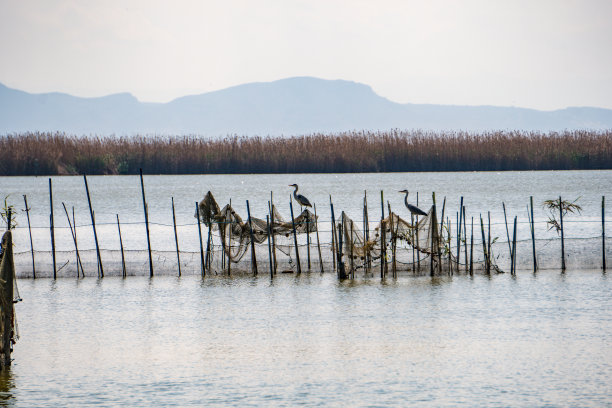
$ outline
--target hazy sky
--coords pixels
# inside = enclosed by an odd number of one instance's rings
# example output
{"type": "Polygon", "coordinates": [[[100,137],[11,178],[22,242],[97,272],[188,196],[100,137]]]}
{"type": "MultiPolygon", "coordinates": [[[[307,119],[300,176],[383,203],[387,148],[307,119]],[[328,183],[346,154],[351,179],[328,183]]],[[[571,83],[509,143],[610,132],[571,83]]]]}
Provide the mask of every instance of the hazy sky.
{"type": "Polygon", "coordinates": [[[515,0],[323,1],[260,0],[256,1],[50,0],[0,0],[0,83],[32,93],[58,91],[81,96],[97,96],[128,91],[143,101],[168,101],[181,95],[202,93],[248,82],[267,81],[296,76],[351,80],[371,85],[376,93],[397,102],[448,104],[517,106],[544,109],[584,106],[612,108],[612,1],[515,0]]]}

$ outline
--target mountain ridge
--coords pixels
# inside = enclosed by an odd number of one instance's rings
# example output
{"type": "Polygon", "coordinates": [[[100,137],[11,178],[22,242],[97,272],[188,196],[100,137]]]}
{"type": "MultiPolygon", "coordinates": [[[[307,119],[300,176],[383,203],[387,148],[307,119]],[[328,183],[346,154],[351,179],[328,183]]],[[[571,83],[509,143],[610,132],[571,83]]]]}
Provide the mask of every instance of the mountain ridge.
{"type": "Polygon", "coordinates": [[[182,96],[165,103],[141,102],[133,95],[126,92],[97,97],[84,98],[58,92],[34,94],[10,88],[0,83],[0,134],[34,131],[59,131],[77,135],[192,134],[214,137],[231,134],[285,136],[316,133],[335,133],[354,130],[418,129],[439,131],[462,130],[475,132],[497,130],[556,131],[581,129],[600,130],[612,128],[612,110],[592,107],[569,107],[557,110],[543,111],[527,108],[484,105],[477,106],[397,103],[375,93],[369,85],[351,81],[318,79],[313,77],[293,77],[270,82],[252,82],[206,93],[182,96]]]}

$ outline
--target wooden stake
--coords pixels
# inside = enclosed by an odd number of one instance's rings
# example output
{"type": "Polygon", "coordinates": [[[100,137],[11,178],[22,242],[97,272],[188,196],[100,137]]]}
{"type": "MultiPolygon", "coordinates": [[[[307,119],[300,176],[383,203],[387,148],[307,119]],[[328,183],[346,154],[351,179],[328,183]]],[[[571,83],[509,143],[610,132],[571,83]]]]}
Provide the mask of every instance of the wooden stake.
{"type": "Polygon", "coordinates": [[[322,258],[320,243],[319,233],[318,224],[318,220],[316,208],[316,204],[313,204],[315,219],[315,226],[316,232],[317,246],[319,261],[321,273],[324,273],[324,268],[322,258]]]}
{"type": "Polygon", "coordinates": [[[463,229],[464,243],[464,248],[465,272],[467,272],[468,268],[468,256],[467,241],[467,237],[466,216],[466,208],[464,205],[463,210],[463,229]]]}
{"type": "Polygon", "coordinates": [[[301,267],[299,255],[299,250],[296,231],[294,215],[293,211],[292,200],[291,195],[290,198],[290,208],[292,223],[292,228],[294,240],[296,258],[297,266],[297,274],[301,274],[301,267]]]}
{"type": "Polygon", "coordinates": [[[76,223],[73,231],[73,226],[65,205],[62,201],[62,205],[69,224],[69,227],[75,248],[76,256],[76,265],[77,279],[79,276],[79,266],[83,269],[78,248],[77,240],[75,232],[76,228],[76,223]]]}
{"type": "Polygon", "coordinates": [[[148,248],[149,265],[150,273],[150,277],[153,277],[154,273],[152,257],[151,248],[150,238],[149,223],[148,212],[148,208],[145,196],[145,192],[143,179],[143,175],[142,168],[140,168],[140,179],[142,196],[143,204],[145,219],[146,232],[148,248]]]}
{"type": "Polygon", "coordinates": [[[0,264],[0,278],[4,284],[2,286],[2,291],[0,294],[0,300],[2,304],[0,320],[1,326],[3,327],[0,347],[0,369],[11,365],[11,341],[13,338],[14,310],[13,306],[14,296],[13,292],[15,269],[14,265],[13,252],[12,232],[9,228],[4,234],[2,238],[2,251],[3,255],[0,264]]]}
{"type": "Polygon", "coordinates": [[[367,191],[364,190],[364,236],[365,238],[364,249],[365,264],[366,274],[370,274],[371,264],[371,256],[369,246],[369,221],[367,203],[367,191]]]}
{"type": "MultiPolygon", "coordinates": [[[[123,278],[127,278],[127,272],[126,268],[124,252],[124,248],[122,240],[122,236],[120,227],[120,223],[118,214],[116,214],[116,217],[118,230],[120,245],[122,264],[122,274],[123,278]]],[[[179,277],[180,275],[180,268],[179,270],[179,277]]]]}
{"type": "Polygon", "coordinates": [[[354,279],[354,254],[353,250],[354,246],[353,223],[353,220],[351,218],[350,223],[350,239],[351,240],[347,239],[347,243],[350,247],[350,265],[351,269],[350,271],[351,279],[354,279]]]}
{"type": "Polygon", "coordinates": [[[516,274],[516,247],[517,225],[517,217],[515,216],[514,220],[513,237],[511,251],[511,274],[514,275],[516,274]]]}
{"type": "Polygon", "coordinates": [[[338,263],[337,261],[338,266],[340,279],[347,279],[346,269],[345,271],[345,265],[343,261],[343,241],[345,225],[345,215],[344,210],[341,215],[341,221],[338,227],[338,263]]]}
{"type": "MultiPolygon", "coordinates": [[[[530,200],[531,212],[530,221],[531,233],[532,241],[533,263],[533,269],[534,273],[536,272],[538,267],[537,262],[536,255],[535,234],[534,216],[533,211],[533,196],[530,196],[530,200]]],[[[529,215],[529,210],[528,213],[529,215]]]]}
{"type": "Polygon", "coordinates": [[[251,244],[251,263],[253,274],[256,275],[258,274],[256,255],[255,248],[255,243],[253,230],[252,225],[252,221],[250,211],[249,201],[247,199],[246,201],[247,210],[248,218],[249,229],[251,244]]]}
{"type": "Polygon", "coordinates": [[[601,209],[602,217],[602,268],[605,273],[606,269],[606,261],[605,240],[605,196],[602,196],[602,207],[601,205],[602,211],[601,209]]]}
{"type": "Polygon", "coordinates": [[[330,204],[332,223],[331,233],[332,235],[332,256],[333,268],[335,272],[339,275],[339,271],[336,266],[337,249],[336,246],[337,241],[336,236],[336,229],[334,213],[333,205],[332,200],[330,194],[330,204]]]}
{"type": "Polygon", "coordinates": [[[274,274],[278,273],[277,272],[277,259],[276,254],[275,235],[274,224],[275,220],[274,218],[275,210],[273,202],[273,193],[271,190],[270,194],[269,211],[270,215],[270,219],[272,234],[272,250],[274,265],[274,274]]]}
{"type": "Polygon", "coordinates": [[[49,180],[49,187],[50,209],[50,230],[52,250],[53,272],[53,279],[56,279],[57,275],[56,260],[55,241],[54,226],[53,203],[52,182],[50,177],[49,180]]]}
{"type": "Polygon", "coordinates": [[[490,272],[492,261],[491,240],[491,222],[490,211],[488,211],[488,231],[487,252],[487,265],[486,263],[487,269],[487,273],[490,274],[490,272]]]}
{"type": "Polygon", "coordinates": [[[387,273],[386,249],[386,227],[384,219],[385,218],[384,205],[384,198],[382,189],[380,193],[381,197],[381,221],[380,225],[381,231],[381,279],[384,279],[387,273]]]}
{"type": "Polygon", "coordinates": [[[416,270],[415,265],[416,267],[415,248],[415,234],[416,236],[415,229],[414,216],[411,212],[411,236],[412,256],[412,270],[414,274],[416,270]]]}
{"type": "MultiPolygon", "coordinates": [[[[417,254],[417,268],[420,274],[421,267],[420,269],[420,251],[418,251],[417,254]]],[[[419,239],[420,241],[419,235],[417,232],[416,239],[417,247],[420,248],[420,244],[419,239]]],[[[418,208],[419,204],[419,194],[417,191],[416,196],[416,205],[418,208]]],[[[419,218],[418,214],[415,218],[416,223],[418,226],[419,222],[419,218]]]]}
{"type": "Polygon", "coordinates": [[[83,174],[90,213],[96,248],[98,275],[99,278],[104,278],[104,273],[102,263],[99,246],[98,242],[97,233],[94,214],[91,202],[86,175],[83,174]]]}
{"type": "MultiPolygon", "coordinates": [[[[33,280],[34,279],[36,279],[35,260],[34,252],[32,235],[31,230],[31,226],[29,213],[30,209],[27,203],[27,199],[26,195],[23,195],[28,225],[29,235],[31,247],[32,267],[33,280]]],[[[605,253],[604,255],[604,266],[605,264],[605,253]]],[[[602,213],[603,215],[603,210],[602,213]]]]}
{"type": "Polygon", "coordinates": [[[565,259],[564,238],[563,216],[562,200],[560,195],[559,198],[559,202],[560,208],[559,206],[560,216],[561,238],[561,249],[562,263],[561,261],[562,266],[561,268],[563,272],[566,268],[565,259]]]}
{"type": "Polygon", "coordinates": [[[485,270],[487,273],[489,272],[487,267],[488,263],[488,258],[486,241],[485,236],[484,226],[482,216],[480,215],[481,232],[482,236],[482,241],[484,257],[485,266],[485,270]]]}
{"type": "Polygon", "coordinates": [[[463,210],[462,212],[464,198],[462,195],[460,199],[460,204],[458,216],[457,233],[457,268],[457,272],[459,272],[460,258],[460,254],[462,230],[463,210]]]}
{"type": "Polygon", "coordinates": [[[201,277],[205,277],[206,273],[205,266],[204,253],[202,237],[201,226],[201,221],[200,216],[199,205],[197,201],[195,202],[196,208],[196,213],[198,224],[199,240],[200,246],[201,268],[201,277]]]}
{"type": "Polygon", "coordinates": [[[470,256],[469,271],[470,275],[473,275],[473,246],[474,242],[473,223],[474,223],[473,216],[471,218],[471,230],[470,249],[470,256]]]}
{"type": "MultiPolygon", "coordinates": [[[[174,200],[172,196],[171,198],[172,212],[173,223],[175,242],[176,251],[177,257],[178,275],[180,278],[181,274],[181,268],[180,255],[178,237],[176,224],[175,209],[174,200]]],[[[118,224],[119,226],[119,222],[118,220],[118,224]]]]}
{"type": "Polygon", "coordinates": [[[270,226],[270,219],[269,215],[266,215],[266,226],[268,246],[269,257],[269,261],[270,277],[272,280],[274,277],[273,260],[272,256],[271,241],[271,236],[272,234],[270,226]]]}
{"type": "Polygon", "coordinates": [[[507,236],[507,238],[510,256],[512,256],[512,251],[511,244],[509,236],[508,226],[506,214],[506,209],[505,204],[503,201],[502,204],[503,208],[505,225],[507,236]]]}
{"type": "MultiPolygon", "coordinates": [[[[231,200],[230,198],[229,211],[230,213],[229,222],[228,245],[227,243],[228,261],[228,276],[231,276],[231,265],[232,261],[231,256],[231,250],[232,246],[231,244],[233,221],[233,212],[231,204],[231,200]]],[[[226,213],[225,221],[227,224],[227,215],[226,213]]]]}
{"type": "Polygon", "coordinates": [[[310,245],[310,222],[308,209],[306,209],[306,226],[307,246],[307,261],[308,271],[312,270],[311,269],[310,245]]]}

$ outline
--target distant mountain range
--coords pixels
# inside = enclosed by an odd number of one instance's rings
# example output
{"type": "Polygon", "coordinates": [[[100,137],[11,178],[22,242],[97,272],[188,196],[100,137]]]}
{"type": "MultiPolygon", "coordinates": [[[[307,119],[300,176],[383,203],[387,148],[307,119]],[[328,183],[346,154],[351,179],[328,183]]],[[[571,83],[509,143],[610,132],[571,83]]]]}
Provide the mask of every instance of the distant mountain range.
{"type": "Polygon", "coordinates": [[[61,93],[32,94],[9,88],[0,83],[0,134],[29,131],[58,131],[80,135],[121,135],[144,134],[224,136],[229,134],[248,135],[295,135],[319,132],[337,132],[355,130],[388,130],[394,128],[406,129],[483,131],[488,130],[536,130],[540,131],[586,129],[612,129],[612,110],[587,107],[573,107],[552,111],[544,111],[512,107],[432,105],[428,104],[400,104],[379,96],[367,85],[341,80],[325,80],[308,77],[298,77],[263,83],[250,83],[199,95],[185,96],[166,103],[142,103],[129,93],[124,93],[94,98],[83,98],[61,93]]]}

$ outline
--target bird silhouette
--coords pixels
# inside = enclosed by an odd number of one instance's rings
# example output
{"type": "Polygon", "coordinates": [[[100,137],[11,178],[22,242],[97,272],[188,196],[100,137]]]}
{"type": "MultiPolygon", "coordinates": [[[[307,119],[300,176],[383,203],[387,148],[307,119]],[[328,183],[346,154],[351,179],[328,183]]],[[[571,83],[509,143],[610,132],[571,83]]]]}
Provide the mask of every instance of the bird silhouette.
{"type": "Polygon", "coordinates": [[[409,193],[408,190],[401,190],[400,193],[405,193],[405,196],[404,201],[405,205],[410,212],[412,214],[425,216],[428,214],[423,211],[417,207],[408,203],[408,197],[409,193]]]}
{"type": "Polygon", "coordinates": [[[312,206],[309,200],[304,196],[300,194],[297,194],[298,189],[298,185],[296,184],[291,184],[293,185],[288,185],[295,188],[294,193],[293,191],[293,196],[298,203],[302,206],[307,207],[312,207],[312,206]]]}

